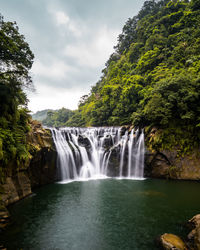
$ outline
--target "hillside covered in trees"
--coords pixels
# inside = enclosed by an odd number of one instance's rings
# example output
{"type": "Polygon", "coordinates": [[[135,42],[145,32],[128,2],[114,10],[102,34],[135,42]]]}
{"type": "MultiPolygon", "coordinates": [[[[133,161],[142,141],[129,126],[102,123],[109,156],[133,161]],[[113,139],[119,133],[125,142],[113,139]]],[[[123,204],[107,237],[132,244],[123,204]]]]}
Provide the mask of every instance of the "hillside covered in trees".
{"type": "Polygon", "coordinates": [[[47,113],[52,110],[48,109],[45,109],[45,110],[38,111],[35,113],[31,115],[33,120],[37,120],[41,122],[47,117],[47,113]]]}
{"type": "Polygon", "coordinates": [[[74,115],[74,111],[64,108],[57,110],[49,110],[45,119],[43,121],[42,119],[42,124],[49,127],[59,127],[66,126],[68,120],[74,115]]]}
{"type": "Polygon", "coordinates": [[[69,119],[73,116],[75,112],[71,110],[67,109],[63,107],[63,108],[56,110],[47,109],[39,111],[35,112],[37,113],[32,114],[32,119],[41,122],[44,126],[53,127],[65,127],[69,119]]]}
{"type": "Polygon", "coordinates": [[[118,43],[115,47],[115,51],[106,63],[106,67],[102,71],[101,79],[92,88],[88,96],[84,96],[80,102],[78,110],[75,113],[68,121],[66,125],[71,126],[96,126],[133,124],[137,126],[150,128],[154,127],[159,128],[161,132],[155,137],[154,146],[163,147],[170,147],[177,144],[182,145],[185,151],[198,145],[200,137],[200,31],[199,27],[200,21],[200,0],[194,0],[190,1],[185,0],[173,1],[168,1],[164,0],[158,1],[151,0],[145,2],[137,16],[128,19],[121,33],[118,38],[118,43]]]}
{"type": "Polygon", "coordinates": [[[26,135],[30,128],[28,121],[30,117],[27,108],[28,99],[24,91],[25,88],[32,88],[32,82],[29,71],[32,67],[34,56],[28,44],[25,40],[24,36],[20,34],[17,24],[14,22],[5,22],[2,16],[0,14],[0,88],[0,182],[3,177],[2,166],[6,165],[14,159],[15,159],[18,165],[22,161],[26,161],[30,155],[28,150],[28,146],[26,142],[26,135]]]}

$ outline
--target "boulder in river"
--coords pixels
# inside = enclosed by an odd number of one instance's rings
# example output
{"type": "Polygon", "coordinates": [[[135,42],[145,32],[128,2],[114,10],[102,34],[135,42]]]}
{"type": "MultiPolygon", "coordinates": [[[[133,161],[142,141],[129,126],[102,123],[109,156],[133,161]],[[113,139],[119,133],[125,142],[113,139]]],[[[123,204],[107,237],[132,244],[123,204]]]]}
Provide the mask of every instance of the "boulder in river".
{"type": "Polygon", "coordinates": [[[190,227],[192,230],[188,235],[188,239],[193,248],[196,249],[200,250],[200,214],[195,215],[191,220],[190,219],[188,223],[190,227]]]}
{"type": "Polygon", "coordinates": [[[160,242],[163,249],[168,250],[186,250],[188,249],[186,245],[181,238],[173,234],[170,234],[166,233],[160,236],[160,242]]]}

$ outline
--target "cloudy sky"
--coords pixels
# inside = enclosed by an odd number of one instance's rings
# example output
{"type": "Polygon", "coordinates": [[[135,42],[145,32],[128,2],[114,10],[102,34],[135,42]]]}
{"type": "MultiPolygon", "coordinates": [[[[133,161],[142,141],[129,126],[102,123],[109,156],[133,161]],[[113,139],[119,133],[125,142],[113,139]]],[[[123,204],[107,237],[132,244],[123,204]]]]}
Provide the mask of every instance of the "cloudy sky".
{"type": "Polygon", "coordinates": [[[136,15],[142,6],[144,0],[0,0],[0,11],[6,21],[16,21],[19,27],[21,33],[25,35],[26,40],[29,44],[35,56],[35,60],[32,69],[32,74],[36,93],[28,93],[29,101],[29,109],[34,112],[47,108],[56,109],[64,107],[71,109],[76,109],[79,100],[82,95],[89,93],[90,89],[99,79],[103,68],[109,56],[113,51],[113,46],[116,45],[118,36],[121,32],[123,26],[129,17],[136,15]]]}

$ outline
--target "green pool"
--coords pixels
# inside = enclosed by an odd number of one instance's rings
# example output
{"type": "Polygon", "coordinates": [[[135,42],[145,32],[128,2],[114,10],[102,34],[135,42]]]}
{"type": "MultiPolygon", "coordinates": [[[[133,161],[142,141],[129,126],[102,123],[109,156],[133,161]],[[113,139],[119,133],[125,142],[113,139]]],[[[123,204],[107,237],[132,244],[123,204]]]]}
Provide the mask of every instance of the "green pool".
{"type": "Polygon", "coordinates": [[[144,250],[151,249],[157,249],[155,242],[156,237],[161,234],[167,232],[174,233],[183,236],[187,233],[184,223],[194,215],[200,212],[200,183],[196,182],[174,181],[146,179],[142,181],[128,180],[104,179],[106,180],[100,180],[81,182],[74,182],[66,184],[52,184],[39,189],[31,196],[10,207],[10,212],[12,216],[12,223],[1,237],[4,246],[10,249],[43,249],[96,250],[118,250],[135,249],[144,250]]]}

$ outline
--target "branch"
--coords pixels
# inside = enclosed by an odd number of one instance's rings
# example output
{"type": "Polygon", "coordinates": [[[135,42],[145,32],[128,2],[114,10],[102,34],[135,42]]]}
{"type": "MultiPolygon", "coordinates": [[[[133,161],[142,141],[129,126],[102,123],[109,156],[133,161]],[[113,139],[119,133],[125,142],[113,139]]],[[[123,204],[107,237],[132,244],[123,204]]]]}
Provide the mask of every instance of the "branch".
{"type": "Polygon", "coordinates": [[[6,71],[8,72],[4,72],[0,73],[0,77],[1,76],[5,74],[22,74],[24,72],[22,71],[6,71]]]}

